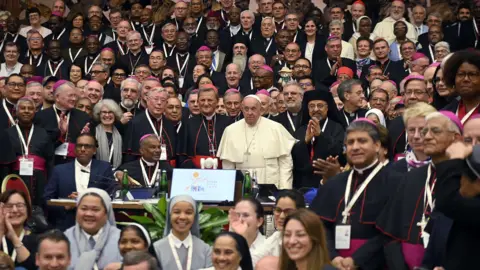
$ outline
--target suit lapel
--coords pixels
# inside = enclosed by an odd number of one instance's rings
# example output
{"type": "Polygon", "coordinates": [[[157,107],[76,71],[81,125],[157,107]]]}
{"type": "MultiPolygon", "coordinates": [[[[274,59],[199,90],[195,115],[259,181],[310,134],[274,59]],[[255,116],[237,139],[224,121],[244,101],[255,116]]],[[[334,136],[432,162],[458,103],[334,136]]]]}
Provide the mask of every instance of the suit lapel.
{"type": "Polygon", "coordinates": [[[69,164],[70,168],[68,169],[70,170],[73,177],[70,178],[73,179],[73,184],[72,182],[73,187],[72,189],[77,192],[78,192],[76,185],[76,174],[75,161],[69,164]]]}
{"type": "Polygon", "coordinates": [[[92,159],[91,165],[90,167],[90,171],[88,187],[96,187],[99,185],[96,182],[97,168],[96,164],[95,159],[92,159]]]}

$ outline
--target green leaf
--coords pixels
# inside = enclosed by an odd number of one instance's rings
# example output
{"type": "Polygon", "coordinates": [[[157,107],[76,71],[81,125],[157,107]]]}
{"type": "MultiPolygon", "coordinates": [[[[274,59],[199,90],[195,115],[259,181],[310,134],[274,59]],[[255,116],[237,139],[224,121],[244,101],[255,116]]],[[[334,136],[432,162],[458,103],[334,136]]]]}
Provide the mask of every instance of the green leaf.
{"type": "Polygon", "coordinates": [[[153,224],[154,222],[151,218],[143,216],[132,215],[128,215],[129,218],[139,223],[140,224],[144,225],[153,224]]]}
{"type": "Polygon", "coordinates": [[[209,208],[202,212],[203,213],[207,213],[213,215],[211,216],[222,215],[227,215],[224,211],[218,208],[209,208]]]}
{"type": "Polygon", "coordinates": [[[159,200],[157,204],[157,207],[161,214],[162,212],[163,216],[166,216],[167,212],[167,203],[166,196],[162,196],[159,200]]]}
{"type": "Polygon", "coordinates": [[[150,213],[151,213],[155,221],[163,221],[164,223],[165,217],[161,212],[155,205],[146,203],[142,205],[144,206],[144,208],[150,213]]]}
{"type": "Polygon", "coordinates": [[[215,221],[211,221],[201,225],[200,227],[205,229],[206,228],[213,227],[222,226],[226,224],[228,224],[228,217],[224,217],[215,221]]]}
{"type": "Polygon", "coordinates": [[[203,208],[203,203],[199,202],[197,206],[197,211],[198,213],[202,212],[203,208]]]}
{"type": "Polygon", "coordinates": [[[199,217],[199,223],[200,225],[209,221],[211,216],[210,214],[204,212],[200,214],[199,217]]]}

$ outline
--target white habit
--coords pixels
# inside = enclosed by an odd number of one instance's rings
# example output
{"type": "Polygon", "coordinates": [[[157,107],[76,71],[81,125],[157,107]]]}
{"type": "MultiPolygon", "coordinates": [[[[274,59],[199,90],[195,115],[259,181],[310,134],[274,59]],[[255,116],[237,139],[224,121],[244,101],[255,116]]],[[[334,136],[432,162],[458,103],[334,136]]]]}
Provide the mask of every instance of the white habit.
{"type": "MultiPolygon", "coordinates": [[[[377,24],[373,32],[375,34],[379,37],[383,38],[388,41],[390,40],[394,40],[396,38],[394,34],[394,23],[396,22],[393,18],[389,16],[382,21],[377,24]]],[[[405,20],[405,18],[400,19],[400,20],[406,23],[408,30],[407,35],[406,33],[407,38],[415,42],[416,42],[417,39],[415,30],[414,26],[405,20]]]]}
{"type": "Polygon", "coordinates": [[[260,117],[255,126],[249,127],[244,119],[228,126],[225,130],[221,140],[217,155],[222,161],[222,165],[223,169],[236,169],[244,171],[248,170],[251,173],[256,172],[258,184],[274,184],[280,189],[291,189],[293,180],[292,170],[293,164],[291,153],[292,148],[296,141],[284,127],[280,124],[264,117],[260,117]]]}

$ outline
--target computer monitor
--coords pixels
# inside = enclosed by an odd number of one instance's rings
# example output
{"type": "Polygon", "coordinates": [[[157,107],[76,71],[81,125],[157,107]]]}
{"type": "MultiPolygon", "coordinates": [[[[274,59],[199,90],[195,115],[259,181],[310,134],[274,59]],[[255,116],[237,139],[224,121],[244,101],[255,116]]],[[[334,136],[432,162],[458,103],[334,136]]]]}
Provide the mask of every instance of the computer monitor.
{"type": "Polygon", "coordinates": [[[225,202],[230,202],[234,201],[236,170],[213,170],[191,169],[174,169],[173,171],[171,188],[170,193],[170,198],[179,195],[190,195],[197,201],[214,203],[225,202]]]}

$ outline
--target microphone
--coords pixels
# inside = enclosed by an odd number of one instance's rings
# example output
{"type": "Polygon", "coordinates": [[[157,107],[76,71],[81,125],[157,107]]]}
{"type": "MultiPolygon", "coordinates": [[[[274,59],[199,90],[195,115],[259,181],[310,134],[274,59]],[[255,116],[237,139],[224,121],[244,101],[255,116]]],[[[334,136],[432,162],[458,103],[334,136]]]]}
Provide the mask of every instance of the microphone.
{"type": "MultiPolygon", "coordinates": [[[[112,190],[109,194],[109,195],[112,199],[114,196],[114,195],[119,188],[118,182],[114,178],[101,175],[97,174],[92,175],[94,176],[103,179],[109,180],[109,182],[100,181],[93,179],[88,182],[90,182],[96,184],[100,186],[106,191],[112,190]]],[[[84,169],[81,169],[81,172],[84,173],[91,174],[91,172],[84,169]]]]}

